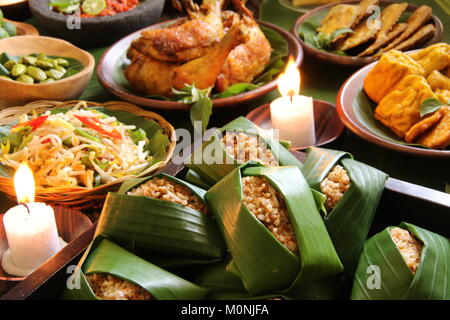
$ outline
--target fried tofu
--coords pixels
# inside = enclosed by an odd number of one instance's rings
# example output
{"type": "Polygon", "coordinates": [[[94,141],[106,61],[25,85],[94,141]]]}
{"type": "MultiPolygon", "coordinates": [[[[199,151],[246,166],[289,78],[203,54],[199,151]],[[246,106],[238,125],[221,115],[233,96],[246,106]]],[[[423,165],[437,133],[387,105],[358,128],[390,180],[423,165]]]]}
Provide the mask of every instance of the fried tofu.
{"type": "Polygon", "coordinates": [[[425,118],[414,125],[409,129],[405,136],[405,141],[409,143],[413,143],[414,142],[423,134],[429,130],[435,125],[439,122],[440,119],[444,116],[445,112],[444,108],[441,108],[432,114],[426,117],[425,118]]]}
{"type": "Polygon", "coordinates": [[[446,149],[450,144],[450,107],[444,107],[445,114],[440,120],[438,124],[430,131],[424,134],[424,135],[419,141],[419,143],[427,147],[435,149],[446,149]]]}
{"type": "Polygon", "coordinates": [[[362,44],[375,37],[376,39],[374,46],[378,48],[379,43],[385,43],[385,39],[390,30],[391,30],[407,7],[408,3],[394,3],[385,8],[381,13],[378,30],[374,19],[369,20],[369,19],[364,20],[361,25],[358,26],[353,34],[345,40],[342,44],[338,46],[338,50],[347,50],[353,48],[362,44]]]}
{"type": "Polygon", "coordinates": [[[450,66],[450,45],[445,43],[438,43],[408,55],[415,60],[421,65],[424,70],[424,76],[427,77],[435,70],[443,70],[450,66]]]}
{"type": "Polygon", "coordinates": [[[386,47],[381,52],[386,52],[394,48],[406,40],[418,30],[423,25],[431,18],[432,14],[432,9],[425,4],[414,11],[412,15],[407,19],[406,23],[408,24],[408,28],[397,38],[386,47]]]}
{"type": "Polygon", "coordinates": [[[396,86],[395,90],[391,92],[383,98],[375,110],[375,118],[382,122],[386,126],[392,130],[396,135],[403,139],[404,139],[406,134],[416,123],[420,121],[420,106],[426,99],[437,98],[423,76],[415,75],[408,75],[396,86]]]}
{"type": "Polygon", "coordinates": [[[428,39],[432,37],[435,32],[435,28],[433,24],[429,24],[424,26],[415,33],[407,40],[394,47],[395,50],[399,50],[404,51],[412,48],[418,45],[423,43],[428,39]]]}
{"type": "Polygon", "coordinates": [[[326,16],[322,22],[321,26],[317,30],[317,32],[326,34],[331,35],[335,31],[344,28],[351,28],[354,24],[356,20],[361,14],[361,8],[357,5],[353,5],[341,4],[335,6],[331,8],[326,16]]]}
{"type": "Polygon", "coordinates": [[[440,72],[436,70],[435,70],[427,77],[427,81],[434,92],[435,94],[441,102],[446,104],[450,104],[450,78],[440,72]]]}
{"type": "Polygon", "coordinates": [[[382,99],[392,91],[400,82],[403,78],[409,75],[424,75],[424,70],[419,63],[406,54],[396,50],[392,50],[383,55],[379,61],[366,77],[363,84],[364,90],[371,99],[377,103],[380,103],[382,99]]]}
{"type": "Polygon", "coordinates": [[[436,89],[434,92],[435,94],[442,103],[450,105],[450,90],[442,89],[436,89]]]}
{"type": "Polygon", "coordinates": [[[439,89],[443,89],[450,90],[450,78],[446,76],[440,72],[436,70],[435,70],[427,77],[427,81],[432,89],[434,90],[439,89]]]}

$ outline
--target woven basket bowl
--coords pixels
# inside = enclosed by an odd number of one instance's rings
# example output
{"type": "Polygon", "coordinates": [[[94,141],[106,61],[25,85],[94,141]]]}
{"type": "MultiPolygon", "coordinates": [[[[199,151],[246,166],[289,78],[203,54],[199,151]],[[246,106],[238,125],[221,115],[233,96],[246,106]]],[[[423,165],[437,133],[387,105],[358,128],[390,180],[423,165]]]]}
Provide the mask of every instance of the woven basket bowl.
{"type": "MultiPolygon", "coordinates": [[[[108,192],[116,191],[124,180],[137,176],[128,176],[95,188],[77,187],[56,187],[48,188],[36,187],[36,201],[66,206],[70,206],[83,209],[97,207],[102,204],[108,192]]],[[[138,176],[149,175],[167,164],[171,159],[176,143],[176,138],[175,131],[171,124],[159,115],[153,112],[142,109],[132,104],[119,101],[113,101],[105,103],[99,103],[86,101],[87,107],[93,107],[100,106],[110,110],[115,110],[126,111],[149,120],[153,120],[158,123],[168,137],[170,142],[166,152],[166,156],[164,160],[151,166],[138,176]]],[[[24,106],[8,108],[0,111],[0,126],[11,123],[13,121],[17,120],[17,117],[23,114],[30,114],[34,110],[39,113],[56,108],[71,108],[82,101],[76,100],[66,102],[48,101],[43,100],[30,103],[24,106]]],[[[0,177],[0,191],[4,192],[11,198],[15,199],[15,192],[12,178],[0,177]]]]}

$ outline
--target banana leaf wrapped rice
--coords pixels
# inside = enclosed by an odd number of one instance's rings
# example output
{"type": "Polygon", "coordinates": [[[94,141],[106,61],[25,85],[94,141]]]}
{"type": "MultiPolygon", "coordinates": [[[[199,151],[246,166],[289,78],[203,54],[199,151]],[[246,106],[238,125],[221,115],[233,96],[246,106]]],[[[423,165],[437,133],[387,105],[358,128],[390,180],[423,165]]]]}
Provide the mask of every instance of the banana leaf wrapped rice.
{"type": "Polygon", "coordinates": [[[450,262],[448,254],[450,250],[450,240],[438,234],[408,223],[401,223],[399,227],[389,227],[367,240],[355,274],[351,298],[357,300],[399,300],[403,299],[412,300],[450,300],[450,262]]]}
{"type": "Polygon", "coordinates": [[[236,169],[207,192],[206,198],[212,210],[216,216],[233,259],[228,267],[229,271],[239,275],[247,291],[252,296],[275,291],[282,292],[309,282],[325,278],[342,272],[343,268],[320,216],[311,190],[297,167],[264,167],[259,164],[251,163],[236,169]]]}
{"type": "Polygon", "coordinates": [[[217,222],[209,210],[204,197],[206,191],[174,177],[163,174],[148,177],[129,180],[123,183],[117,193],[110,193],[107,198],[97,228],[96,235],[101,235],[109,238],[126,249],[161,266],[178,265],[185,265],[218,261],[225,250],[225,243],[219,229],[217,222]]]}
{"type": "Polygon", "coordinates": [[[311,188],[323,194],[324,212],[323,217],[325,225],[342,262],[344,266],[346,274],[351,278],[357,265],[359,258],[370,228],[388,176],[384,173],[360,162],[354,160],[349,153],[321,148],[312,147],[307,149],[307,154],[302,171],[311,188]]]}
{"type": "Polygon", "coordinates": [[[209,186],[213,185],[235,169],[245,163],[251,161],[255,161],[269,167],[278,166],[294,166],[301,167],[301,163],[278,141],[272,137],[268,136],[267,132],[256,125],[252,122],[243,117],[239,117],[215,132],[209,140],[204,142],[201,147],[197,148],[193,153],[186,161],[186,166],[197,174],[209,186]]]}
{"type": "Polygon", "coordinates": [[[208,291],[157,266],[136,256],[105,238],[99,236],[93,243],[88,251],[80,261],[79,267],[74,275],[78,281],[78,285],[69,287],[63,292],[63,299],[70,300],[164,300],[187,299],[205,299],[209,295],[208,291]]]}

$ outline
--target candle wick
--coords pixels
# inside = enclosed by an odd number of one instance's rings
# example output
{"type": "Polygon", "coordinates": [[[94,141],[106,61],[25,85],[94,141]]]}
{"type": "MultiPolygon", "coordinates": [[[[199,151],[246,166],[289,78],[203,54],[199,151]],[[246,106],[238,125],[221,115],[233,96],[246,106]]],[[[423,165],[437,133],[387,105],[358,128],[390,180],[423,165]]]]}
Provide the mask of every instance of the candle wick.
{"type": "Polygon", "coordinates": [[[19,205],[21,205],[25,206],[25,207],[27,210],[28,214],[30,214],[30,209],[26,203],[19,203],[19,205]]]}
{"type": "Polygon", "coordinates": [[[294,90],[290,90],[288,91],[288,95],[290,98],[291,102],[293,102],[293,96],[295,95],[295,91],[294,90]]]}

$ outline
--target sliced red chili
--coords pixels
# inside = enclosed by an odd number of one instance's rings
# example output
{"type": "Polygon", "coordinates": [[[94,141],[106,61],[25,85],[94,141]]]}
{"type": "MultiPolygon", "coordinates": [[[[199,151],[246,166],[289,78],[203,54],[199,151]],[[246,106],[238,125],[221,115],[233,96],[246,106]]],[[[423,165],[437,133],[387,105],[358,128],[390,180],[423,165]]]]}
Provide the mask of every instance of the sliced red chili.
{"type": "Polygon", "coordinates": [[[32,130],[36,130],[39,127],[47,120],[48,116],[49,115],[44,115],[46,116],[41,116],[35,119],[30,120],[22,123],[19,123],[15,125],[10,129],[13,129],[19,127],[24,127],[28,126],[32,128],[32,130]]]}
{"type": "Polygon", "coordinates": [[[95,130],[101,134],[113,138],[117,139],[121,139],[121,135],[117,131],[113,131],[111,127],[96,118],[92,117],[83,116],[75,115],[75,117],[88,127],[95,130]],[[106,127],[112,130],[110,131],[106,130],[105,127],[106,127]]]}

